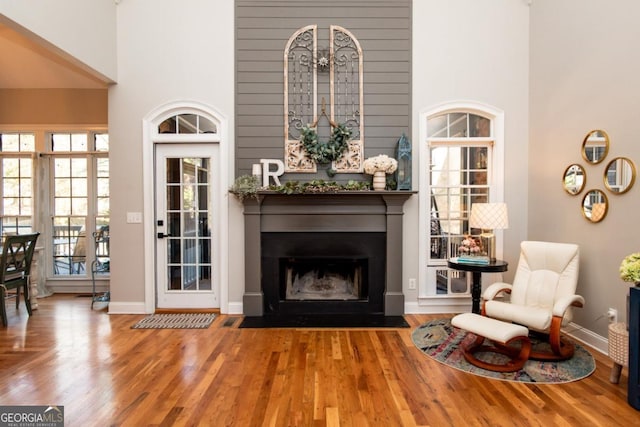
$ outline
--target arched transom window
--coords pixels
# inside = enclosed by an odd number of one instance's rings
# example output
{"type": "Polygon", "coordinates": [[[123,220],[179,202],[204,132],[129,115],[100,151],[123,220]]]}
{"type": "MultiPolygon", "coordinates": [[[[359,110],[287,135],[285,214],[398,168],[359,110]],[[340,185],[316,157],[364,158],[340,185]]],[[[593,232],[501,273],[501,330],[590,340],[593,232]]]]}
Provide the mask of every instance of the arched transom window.
{"type": "Polygon", "coordinates": [[[217,126],[209,119],[197,114],[177,114],[166,119],[158,125],[158,134],[213,134],[217,133],[217,126]]]}

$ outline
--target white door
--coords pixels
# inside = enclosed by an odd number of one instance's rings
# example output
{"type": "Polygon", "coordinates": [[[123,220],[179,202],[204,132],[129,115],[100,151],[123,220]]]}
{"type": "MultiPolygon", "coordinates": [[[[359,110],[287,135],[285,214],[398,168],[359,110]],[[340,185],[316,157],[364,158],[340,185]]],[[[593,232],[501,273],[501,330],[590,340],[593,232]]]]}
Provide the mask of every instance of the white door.
{"type": "Polygon", "coordinates": [[[156,270],[157,308],[219,308],[219,284],[216,280],[218,267],[215,262],[216,237],[213,232],[218,216],[213,205],[215,198],[217,171],[216,172],[218,144],[182,144],[156,144],[155,153],[155,184],[156,206],[155,218],[156,230],[156,270]]]}

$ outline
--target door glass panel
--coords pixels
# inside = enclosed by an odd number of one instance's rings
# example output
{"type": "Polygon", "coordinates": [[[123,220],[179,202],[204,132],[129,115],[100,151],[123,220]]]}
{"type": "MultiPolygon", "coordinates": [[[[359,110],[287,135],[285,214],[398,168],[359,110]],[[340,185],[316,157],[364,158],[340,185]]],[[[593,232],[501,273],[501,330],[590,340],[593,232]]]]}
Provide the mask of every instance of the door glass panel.
{"type": "Polygon", "coordinates": [[[180,187],[173,185],[174,186],[169,185],[167,188],[167,210],[180,210],[180,187]]]}
{"type": "Polygon", "coordinates": [[[167,159],[166,170],[167,170],[166,175],[166,183],[180,183],[180,159],[174,158],[167,159]]]}
{"type": "Polygon", "coordinates": [[[180,240],[178,239],[169,238],[167,243],[168,247],[168,254],[169,262],[173,264],[180,264],[181,260],[180,256],[181,252],[180,247],[180,240]]]}
{"type": "Polygon", "coordinates": [[[196,255],[195,251],[196,245],[196,239],[185,239],[184,244],[183,263],[190,264],[195,263],[196,255]]]}
{"type": "Polygon", "coordinates": [[[199,215],[199,231],[198,235],[201,237],[210,237],[210,231],[208,223],[208,213],[206,212],[201,212],[199,215]]]}
{"type": "Polygon", "coordinates": [[[209,249],[211,243],[210,239],[200,239],[201,245],[202,245],[202,249],[200,252],[200,264],[210,264],[211,262],[210,250],[209,249]]]}
{"type": "Polygon", "coordinates": [[[208,204],[209,198],[207,194],[210,190],[210,171],[205,167],[208,163],[206,159],[194,158],[167,158],[166,163],[167,177],[167,232],[170,236],[167,243],[168,247],[167,255],[169,279],[168,284],[168,290],[192,291],[205,290],[211,290],[211,243],[208,217],[210,213],[208,204]],[[180,181],[170,181],[176,178],[180,181]]]}
{"type": "Polygon", "coordinates": [[[198,206],[199,206],[201,210],[202,208],[208,206],[208,189],[209,191],[208,185],[199,185],[198,188],[198,206]]]}
{"type": "MultiPolygon", "coordinates": [[[[184,210],[194,210],[196,205],[195,194],[195,186],[187,184],[188,185],[183,186],[183,194],[182,194],[184,206],[184,210]]],[[[192,179],[194,177],[186,176],[184,177],[188,179],[192,179]]]]}
{"type": "Polygon", "coordinates": [[[181,282],[182,284],[181,275],[181,266],[169,266],[168,269],[169,273],[168,290],[181,290],[181,282]]]}
{"type": "Polygon", "coordinates": [[[185,212],[187,213],[183,213],[183,221],[185,233],[188,236],[195,236],[196,232],[196,222],[194,213],[190,212],[185,212]]]}
{"type": "Polygon", "coordinates": [[[179,236],[181,228],[180,227],[180,213],[168,213],[167,216],[168,223],[167,226],[168,234],[172,236],[179,236]]]}
{"type": "Polygon", "coordinates": [[[200,274],[199,278],[200,288],[202,290],[211,290],[212,283],[211,282],[211,267],[201,267],[200,270],[200,274]]]}

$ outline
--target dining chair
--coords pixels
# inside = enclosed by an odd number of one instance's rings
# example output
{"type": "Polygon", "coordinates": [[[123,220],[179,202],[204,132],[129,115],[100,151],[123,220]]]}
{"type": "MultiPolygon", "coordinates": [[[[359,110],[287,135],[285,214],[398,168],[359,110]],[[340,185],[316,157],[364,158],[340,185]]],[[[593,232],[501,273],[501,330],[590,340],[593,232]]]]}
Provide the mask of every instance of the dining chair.
{"type": "Polygon", "coordinates": [[[23,290],[26,308],[30,317],[32,313],[30,297],[30,275],[31,265],[37,240],[40,233],[35,233],[29,234],[5,236],[5,238],[0,257],[0,312],[4,326],[8,325],[6,303],[7,290],[16,289],[16,310],[19,306],[20,294],[21,289],[23,290]]]}

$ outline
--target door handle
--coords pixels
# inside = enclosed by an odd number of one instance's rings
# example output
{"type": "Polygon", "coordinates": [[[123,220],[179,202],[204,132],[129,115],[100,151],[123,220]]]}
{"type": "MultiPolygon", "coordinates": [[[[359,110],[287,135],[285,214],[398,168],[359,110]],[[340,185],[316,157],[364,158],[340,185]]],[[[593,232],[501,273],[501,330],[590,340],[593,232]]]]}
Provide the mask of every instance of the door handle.
{"type": "Polygon", "coordinates": [[[157,238],[161,239],[167,237],[171,237],[173,236],[169,234],[165,234],[161,232],[158,232],[157,234],[157,238]]]}

